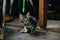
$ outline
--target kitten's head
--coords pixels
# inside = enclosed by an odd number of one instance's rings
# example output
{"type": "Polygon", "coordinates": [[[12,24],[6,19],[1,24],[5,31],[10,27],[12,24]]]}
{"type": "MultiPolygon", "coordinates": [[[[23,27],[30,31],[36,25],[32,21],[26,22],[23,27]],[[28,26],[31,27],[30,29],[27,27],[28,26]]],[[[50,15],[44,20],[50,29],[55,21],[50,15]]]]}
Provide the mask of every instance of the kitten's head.
{"type": "Polygon", "coordinates": [[[19,14],[19,19],[22,23],[27,24],[29,23],[30,13],[29,12],[25,15],[19,14]]]}

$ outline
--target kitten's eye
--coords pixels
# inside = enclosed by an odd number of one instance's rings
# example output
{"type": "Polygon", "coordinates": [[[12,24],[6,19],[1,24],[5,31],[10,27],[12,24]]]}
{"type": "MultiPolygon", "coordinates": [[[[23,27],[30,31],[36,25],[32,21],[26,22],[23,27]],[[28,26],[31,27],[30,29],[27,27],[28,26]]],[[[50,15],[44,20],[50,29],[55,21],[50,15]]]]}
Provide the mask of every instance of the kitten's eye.
{"type": "Polygon", "coordinates": [[[23,21],[25,21],[24,18],[23,21]]]}
{"type": "Polygon", "coordinates": [[[23,23],[22,19],[21,22],[23,23]]]}

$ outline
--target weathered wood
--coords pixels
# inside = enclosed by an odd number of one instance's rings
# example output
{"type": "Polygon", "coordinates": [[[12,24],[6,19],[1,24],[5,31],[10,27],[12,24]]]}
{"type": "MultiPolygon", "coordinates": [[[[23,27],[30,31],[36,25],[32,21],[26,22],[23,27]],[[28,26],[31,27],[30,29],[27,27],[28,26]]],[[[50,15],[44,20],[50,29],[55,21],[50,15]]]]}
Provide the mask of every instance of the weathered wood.
{"type": "Polygon", "coordinates": [[[46,28],[47,24],[47,0],[39,0],[39,23],[42,28],[46,28]]]}

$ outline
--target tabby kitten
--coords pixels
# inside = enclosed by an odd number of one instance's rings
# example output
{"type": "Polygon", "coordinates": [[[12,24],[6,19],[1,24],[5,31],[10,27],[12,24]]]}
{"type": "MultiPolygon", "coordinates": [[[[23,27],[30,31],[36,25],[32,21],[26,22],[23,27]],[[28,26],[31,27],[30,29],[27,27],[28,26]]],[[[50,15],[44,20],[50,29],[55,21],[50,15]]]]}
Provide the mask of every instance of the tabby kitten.
{"type": "Polygon", "coordinates": [[[37,26],[37,22],[38,22],[36,18],[32,16],[31,17],[29,12],[25,15],[19,14],[19,19],[20,25],[22,29],[20,32],[31,32],[32,28],[33,30],[34,31],[37,26]]]}

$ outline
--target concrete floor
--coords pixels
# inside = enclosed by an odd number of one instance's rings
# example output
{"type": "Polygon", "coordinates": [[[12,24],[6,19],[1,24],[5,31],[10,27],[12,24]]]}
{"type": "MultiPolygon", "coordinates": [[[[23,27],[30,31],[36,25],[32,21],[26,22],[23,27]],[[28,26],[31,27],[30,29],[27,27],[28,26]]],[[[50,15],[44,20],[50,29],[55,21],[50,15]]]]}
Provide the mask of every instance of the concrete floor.
{"type": "MultiPolygon", "coordinates": [[[[5,31],[4,35],[5,33],[4,38],[4,40],[60,40],[60,33],[48,31],[49,32],[45,31],[47,32],[42,32],[42,30],[39,34],[41,35],[31,35],[27,33],[21,33],[17,30],[19,30],[19,28],[11,26],[6,26],[5,31]]],[[[49,20],[48,20],[47,24],[47,28],[60,28],[60,21],[55,21],[51,20],[53,21],[49,20]]],[[[13,22],[8,23],[6,24],[10,24],[13,25],[11,24],[15,25],[15,23],[18,27],[19,23],[15,21],[13,22]]]]}
{"type": "Polygon", "coordinates": [[[40,35],[34,36],[35,35],[31,35],[27,33],[22,33],[18,32],[15,30],[10,29],[6,29],[5,32],[4,40],[60,40],[60,33],[52,32],[44,32],[42,33],[41,31],[40,35]]]}
{"type": "Polygon", "coordinates": [[[60,28],[60,21],[56,20],[48,20],[47,23],[47,28],[60,28]]]}

